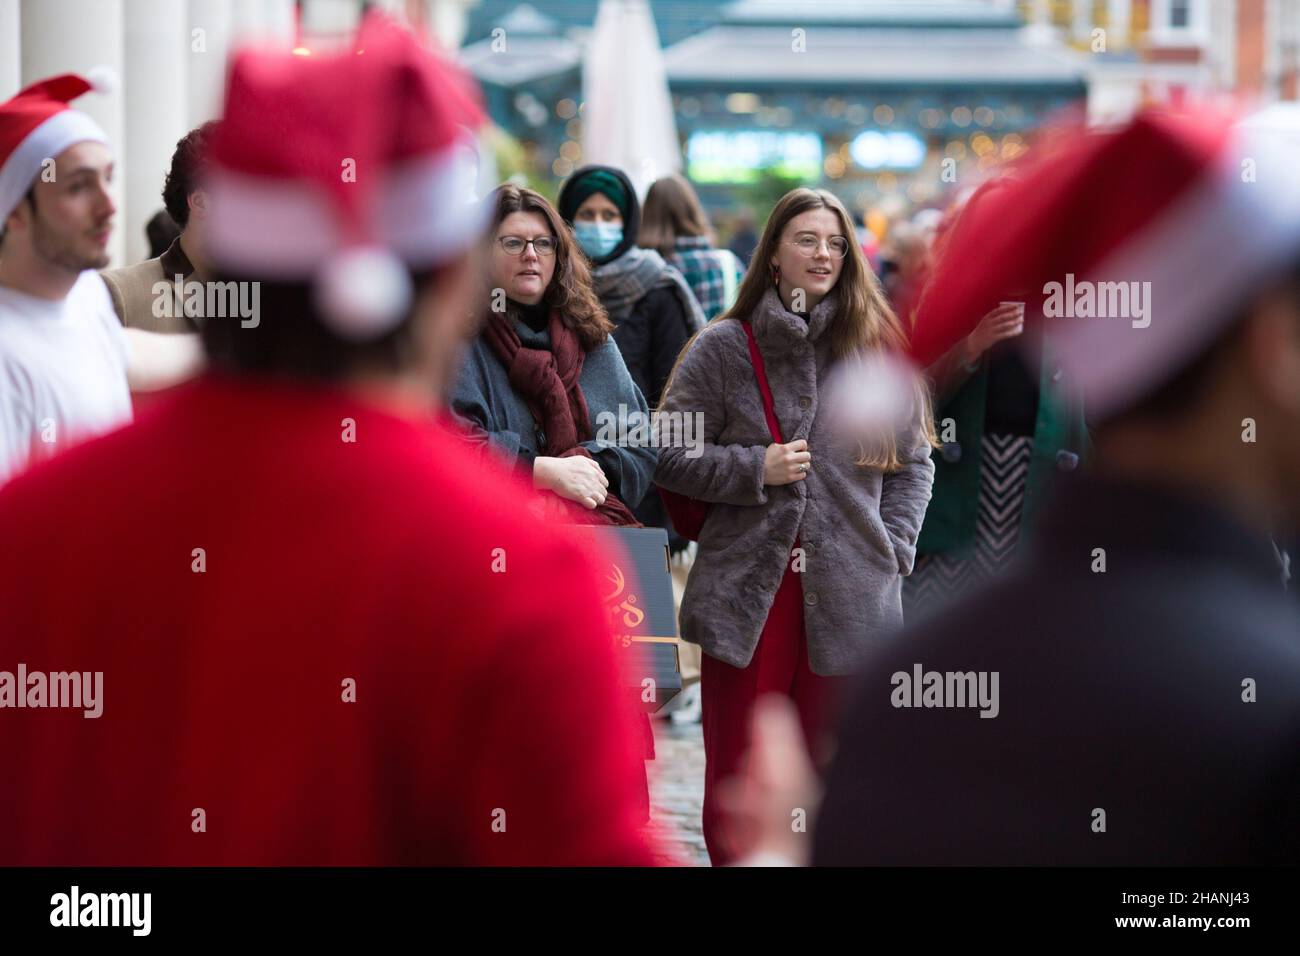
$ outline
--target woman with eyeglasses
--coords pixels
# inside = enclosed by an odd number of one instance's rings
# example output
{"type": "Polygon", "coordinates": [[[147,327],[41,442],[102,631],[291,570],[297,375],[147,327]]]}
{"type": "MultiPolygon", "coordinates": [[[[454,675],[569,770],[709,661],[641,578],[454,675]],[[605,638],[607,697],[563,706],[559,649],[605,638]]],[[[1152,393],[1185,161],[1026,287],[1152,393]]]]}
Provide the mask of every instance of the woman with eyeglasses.
{"type": "Polygon", "coordinates": [[[632,379],[611,334],[613,327],[593,290],[585,258],[575,246],[570,231],[546,198],[531,190],[504,183],[487,200],[493,208],[488,234],[487,287],[484,291],[482,330],[469,350],[451,399],[453,413],[470,425],[473,433],[546,495],[560,517],[579,523],[637,526],[632,510],[647,492],[657,455],[650,446],[599,440],[601,425],[622,408],[648,417],[648,404],[632,379]]]}
{"type": "Polygon", "coordinates": [[[774,693],[794,700],[810,756],[821,764],[839,682],[901,625],[901,580],[910,572],[933,478],[931,420],[926,391],[917,379],[892,385],[900,412],[891,424],[849,434],[839,420],[831,372],[843,363],[867,362],[905,349],[905,333],[868,269],[845,206],[830,192],[799,188],[781,198],[770,217],[732,308],[706,326],[683,351],[665,389],[661,411],[703,416],[703,449],[662,447],[655,480],[663,488],[709,507],[699,535],[699,550],[681,605],[681,635],[704,649],[701,683],[706,761],[703,831],[711,859],[718,865],[736,857],[736,839],[720,806],[718,787],[736,773],[747,746],[751,712],[758,697],[774,693]],[[771,397],[763,396],[750,346],[756,347],[771,397]]]}

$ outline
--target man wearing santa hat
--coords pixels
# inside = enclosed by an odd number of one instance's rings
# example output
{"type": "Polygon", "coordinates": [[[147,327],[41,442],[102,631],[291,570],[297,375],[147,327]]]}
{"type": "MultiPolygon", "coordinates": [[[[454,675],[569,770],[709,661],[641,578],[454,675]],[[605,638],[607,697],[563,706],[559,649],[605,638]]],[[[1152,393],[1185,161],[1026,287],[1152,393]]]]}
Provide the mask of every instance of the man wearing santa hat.
{"type": "Polygon", "coordinates": [[[438,420],[437,394],[450,383],[470,322],[485,209],[473,201],[481,107],[465,77],[391,22],[368,14],[352,49],[305,58],[275,51],[244,51],[233,60],[212,157],[209,251],[217,280],[260,284],[261,323],[209,316],[202,332],[211,368],[126,428],[85,443],[15,478],[0,491],[0,672],[24,664],[28,688],[0,685],[0,864],[109,865],[644,864],[655,860],[637,817],[640,764],[592,557],[563,531],[538,524],[511,478],[466,459],[461,438],[438,420]],[[77,672],[95,689],[99,711],[56,710],[31,674],[77,672]],[[138,494],[141,475],[158,478],[146,497],[138,494]]]}
{"type": "Polygon", "coordinates": [[[1006,289],[1034,289],[1047,298],[1068,287],[1093,304],[1050,319],[1066,372],[1081,385],[1096,438],[1094,467],[1064,476],[1018,570],[901,638],[863,674],[845,721],[813,837],[790,837],[788,808],[805,800],[785,761],[790,716],[772,709],[761,712],[756,770],[738,791],[738,813],[754,824],[752,849],[825,864],[1038,865],[1300,864],[1300,605],[1285,590],[1273,540],[1288,540],[1300,524],[1300,119],[1282,110],[1242,124],[1150,112],[1117,130],[1079,132],[1066,148],[1049,148],[1022,178],[959,220],[943,256],[961,268],[939,270],[918,315],[915,350],[923,366],[964,336],[1006,289]],[[1122,309],[1121,286],[1141,292],[1122,309]]]}
{"type": "Polygon", "coordinates": [[[69,107],[68,102],[93,88],[89,80],[69,73],[34,84],[0,105],[0,483],[24,466],[78,440],[113,428],[131,419],[130,389],[143,390],[169,385],[193,373],[200,357],[195,336],[169,340],[142,332],[124,333],[116,319],[107,289],[95,270],[108,265],[107,247],[116,210],[109,193],[114,161],[105,134],[89,116],[69,107]]]}

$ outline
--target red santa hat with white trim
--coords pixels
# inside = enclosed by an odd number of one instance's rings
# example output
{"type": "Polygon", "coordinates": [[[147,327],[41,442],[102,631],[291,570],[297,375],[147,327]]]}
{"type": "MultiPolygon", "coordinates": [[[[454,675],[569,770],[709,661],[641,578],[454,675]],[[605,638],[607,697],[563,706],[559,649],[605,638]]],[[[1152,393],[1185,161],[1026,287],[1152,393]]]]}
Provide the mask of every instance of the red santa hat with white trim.
{"type": "Polygon", "coordinates": [[[339,336],[360,342],[384,335],[405,317],[412,298],[408,271],[431,268],[454,257],[479,238],[488,211],[477,197],[478,182],[487,172],[475,133],[484,118],[476,87],[455,66],[424,47],[410,32],[378,13],[367,14],[351,49],[330,55],[304,57],[278,51],[248,50],[235,55],[229,72],[225,111],[212,145],[212,163],[205,186],[211,199],[206,239],[214,265],[235,277],[313,283],[322,319],[339,336]]]}
{"type": "Polygon", "coordinates": [[[999,300],[1029,296],[1028,312],[1055,341],[1063,370],[1082,391],[1089,416],[1101,419],[1132,405],[1156,391],[1221,335],[1265,284],[1300,262],[1300,115],[1281,107],[1240,123],[1226,117],[1147,111],[1118,129],[1083,131],[1048,148],[1024,169],[962,210],[942,248],[934,275],[919,308],[912,340],[912,356],[924,368],[966,335],[999,300]]]}
{"type": "Polygon", "coordinates": [[[77,143],[91,141],[109,145],[107,135],[91,117],[68,106],[69,102],[89,91],[109,92],[112,79],[104,69],[88,71],[85,77],[75,74],[64,74],[29,85],[0,106],[0,227],[20,202],[42,171],[43,164],[77,143]]]}

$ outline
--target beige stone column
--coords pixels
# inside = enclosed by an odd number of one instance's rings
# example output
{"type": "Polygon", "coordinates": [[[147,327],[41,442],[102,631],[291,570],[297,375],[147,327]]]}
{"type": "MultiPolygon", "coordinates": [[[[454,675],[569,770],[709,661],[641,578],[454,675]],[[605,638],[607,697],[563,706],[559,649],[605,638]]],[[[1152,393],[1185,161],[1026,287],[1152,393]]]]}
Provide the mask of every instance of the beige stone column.
{"type": "Polygon", "coordinates": [[[76,101],[76,107],[93,117],[108,135],[117,159],[117,169],[112,194],[120,212],[108,249],[114,265],[123,264],[126,245],[123,184],[129,163],[125,142],[123,78],[124,38],[122,0],[22,0],[20,12],[21,61],[21,85],[66,72],[85,72],[97,66],[108,67],[117,76],[117,88],[109,94],[89,93],[76,101]]]}

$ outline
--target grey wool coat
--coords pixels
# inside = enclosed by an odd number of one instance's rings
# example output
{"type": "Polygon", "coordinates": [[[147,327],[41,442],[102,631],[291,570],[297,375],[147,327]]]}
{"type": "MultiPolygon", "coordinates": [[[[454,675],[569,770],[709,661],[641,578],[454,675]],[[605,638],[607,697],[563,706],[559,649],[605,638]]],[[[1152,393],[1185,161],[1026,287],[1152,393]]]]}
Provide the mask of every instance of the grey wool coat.
{"type": "Polygon", "coordinates": [[[763,485],[765,450],[772,443],[742,324],[733,318],[713,322],[698,336],[682,360],[663,400],[663,410],[703,414],[703,448],[662,447],[655,478],[659,486],[712,504],[681,606],[681,634],[713,657],[738,668],[748,666],[796,543],[805,550],[801,579],[810,668],[817,675],[849,675],[902,624],[901,578],[912,570],[916,542],[929,499],[934,469],[920,420],[897,437],[905,466],[892,474],[854,464],[858,446],[832,431],[829,412],[819,406],[832,362],[827,327],[836,307],[833,293],[815,307],[806,320],[788,311],[771,289],[750,319],[763,358],[784,442],[807,439],[813,461],[805,479],[782,487],[763,485]]]}
{"type": "MultiPolygon", "coordinates": [[[[622,433],[624,439],[639,420],[648,420],[648,404],[631,377],[613,336],[586,354],[578,381],[589,409],[594,438],[580,443],[601,467],[610,483],[610,489],[630,508],[635,508],[649,489],[656,461],[656,450],[648,443],[619,442],[619,414],[632,420],[622,433]]],[[[486,433],[502,464],[531,472],[532,459],[543,454],[545,445],[527,403],[511,386],[507,370],[482,334],[470,345],[450,398],[453,414],[486,433]]],[[[514,325],[524,347],[549,349],[549,330],[534,331],[516,318],[514,325]]]]}

